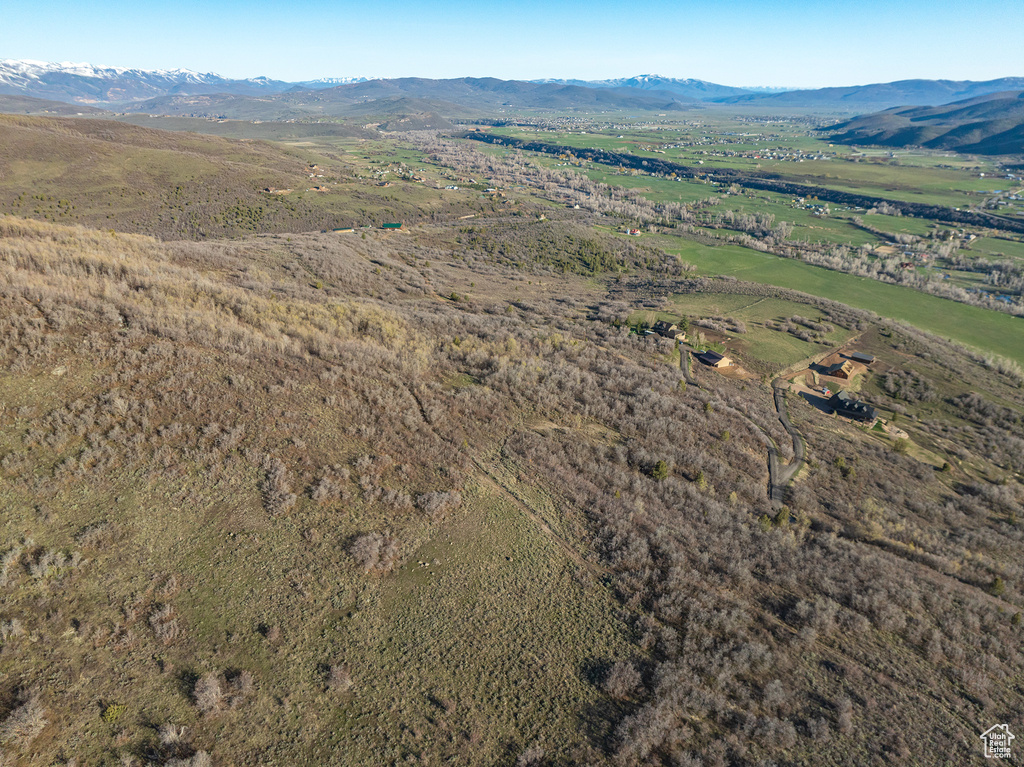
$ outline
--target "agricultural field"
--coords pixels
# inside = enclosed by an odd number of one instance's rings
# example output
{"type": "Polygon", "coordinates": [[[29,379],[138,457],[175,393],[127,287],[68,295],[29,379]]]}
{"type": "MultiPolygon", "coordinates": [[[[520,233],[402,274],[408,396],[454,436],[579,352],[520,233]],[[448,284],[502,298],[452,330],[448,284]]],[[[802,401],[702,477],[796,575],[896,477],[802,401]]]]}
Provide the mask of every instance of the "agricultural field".
{"type": "Polygon", "coordinates": [[[749,281],[789,288],[834,300],[874,312],[881,316],[905,321],[935,334],[1024,363],[1024,335],[1019,331],[1024,319],[954,302],[907,288],[817,267],[735,246],[708,246],[692,243],[681,245],[663,237],[658,240],[666,250],[697,269],[699,274],[728,276],[749,281]]]}
{"type": "Polygon", "coordinates": [[[995,258],[1010,258],[1024,260],[1024,241],[999,238],[982,237],[969,244],[970,252],[975,253],[982,257],[995,258]]]}
{"type": "Polygon", "coordinates": [[[948,153],[937,152],[927,153],[898,150],[885,152],[859,151],[829,143],[827,137],[821,138],[807,123],[778,121],[762,132],[739,116],[722,115],[714,124],[677,128],[668,123],[664,129],[614,133],[607,129],[601,132],[538,132],[501,128],[493,132],[517,138],[584,148],[596,148],[654,158],[659,157],[688,166],[702,165],[704,170],[722,168],[756,172],[770,172],[790,181],[885,198],[928,204],[968,207],[983,202],[993,191],[1010,182],[991,177],[995,166],[990,158],[966,164],[951,160],[948,153]],[[756,140],[738,134],[750,132],[757,136],[756,140]]]}
{"type": "MultiPolygon", "coordinates": [[[[627,170],[576,158],[571,154],[526,153],[555,180],[573,175],[607,186],[599,190],[582,182],[570,184],[580,191],[564,196],[597,211],[615,206],[587,199],[617,194],[610,189],[628,190],[620,196],[633,204],[619,209],[636,211],[637,195],[652,204],[644,217],[631,213],[646,228],[645,235],[703,273],[730,274],[834,297],[874,311],[910,321],[945,336],[1020,361],[1023,349],[1016,342],[1016,324],[993,314],[1024,315],[1024,272],[1019,263],[1021,239],[1008,218],[965,218],[963,223],[943,219],[942,209],[975,212],[991,207],[992,184],[1001,183],[995,159],[958,159],[942,152],[877,152],[830,146],[815,135],[809,122],[781,120],[758,130],[737,117],[723,117],[715,128],[667,118],[659,125],[612,126],[570,131],[497,128],[507,136],[569,146],[606,148],[645,157],[664,157],[707,169],[757,161],[757,171],[811,186],[805,197],[745,187],[739,183],[645,173],[638,165],[627,170]],[[888,200],[868,209],[819,200],[812,191],[833,190],[867,194],[888,200]],[[708,251],[711,241],[787,257],[788,263],[741,250],[708,251]],[[910,208],[914,214],[895,215],[902,200],[929,207],[910,208]],[[964,311],[963,303],[983,311],[964,311]],[[865,291],[864,278],[876,283],[865,291]],[[944,310],[949,299],[958,306],[944,310]]],[[[492,148],[487,151],[495,158],[510,156],[492,148]]]]}

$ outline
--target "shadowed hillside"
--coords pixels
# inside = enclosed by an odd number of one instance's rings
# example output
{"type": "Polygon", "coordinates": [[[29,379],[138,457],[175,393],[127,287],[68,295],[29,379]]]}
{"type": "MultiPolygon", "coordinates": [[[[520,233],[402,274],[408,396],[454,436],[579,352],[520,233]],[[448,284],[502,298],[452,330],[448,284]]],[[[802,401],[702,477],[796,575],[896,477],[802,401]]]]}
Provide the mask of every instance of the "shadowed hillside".
{"type": "Polygon", "coordinates": [[[865,85],[834,87],[806,90],[795,90],[778,93],[740,95],[718,100],[722,103],[769,108],[805,108],[854,110],[883,109],[900,105],[919,105],[942,104],[985,96],[989,94],[1020,89],[1024,84],[1024,77],[1007,77],[989,81],[909,80],[865,85]]]}
{"type": "Polygon", "coordinates": [[[915,146],[980,154],[1018,154],[1024,152],[1024,90],[998,93],[936,107],[897,108],[874,114],[862,116],[826,129],[835,132],[831,139],[838,142],[899,147],[915,146]]]}

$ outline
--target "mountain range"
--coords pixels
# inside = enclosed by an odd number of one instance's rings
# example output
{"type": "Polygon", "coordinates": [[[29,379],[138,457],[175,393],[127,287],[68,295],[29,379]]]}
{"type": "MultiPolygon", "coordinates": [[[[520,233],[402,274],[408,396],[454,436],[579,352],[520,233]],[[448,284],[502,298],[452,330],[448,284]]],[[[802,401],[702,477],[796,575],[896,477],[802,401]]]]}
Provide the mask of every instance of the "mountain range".
{"type": "Polygon", "coordinates": [[[985,95],[940,106],[922,107],[900,107],[854,118],[826,129],[835,132],[830,140],[851,144],[867,144],[896,147],[915,146],[980,154],[1008,154],[1024,152],[1024,89],[985,95]]]}
{"type": "Polygon", "coordinates": [[[810,108],[817,107],[859,112],[884,109],[897,106],[919,106],[943,104],[1004,91],[1024,89],[1024,77],[1008,77],[987,81],[964,81],[916,79],[874,84],[843,87],[832,87],[810,90],[792,90],[779,93],[751,93],[737,95],[718,100],[722,103],[737,105],[810,108]]]}
{"type": "Polygon", "coordinates": [[[672,92],[623,88],[589,88],[581,86],[481,78],[429,79],[421,77],[366,81],[317,90],[295,88],[282,93],[261,95],[257,98],[242,94],[169,95],[121,106],[126,111],[192,116],[282,120],[332,116],[408,113],[412,111],[435,111],[451,116],[468,116],[483,111],[526,109],[562,110],[630,110],[667,111],[699,102],[672,92]]]}
{"type": "Polygon", "coordinates": [[[280,92],[295,88],[324,88],[357,81],[362,78],[333,78],[295,83],[260,77],[238,80],[211,73],[200,73],[185,69],[150,70],[95,66],[90,64],[65,62],[59,63],[3,59],[0,63],[0,94],[19,95],[81,103],[116,104],[139,101],[165,95],[223,93],[254,95],[280,92]]]}
{"type": "MultiPolygon", "coordinates": [[[[1024,77],[1010,77],[987,81],[915,80],[810,90],[783,90],[740,88],[694,79],[681,79],[652,74],[605,80],[551,79],[528,81],[468,77],[444,79],[414,78],[375,79],[337,78],[290,82],[262,77],[235,79],[183,69],[153,70],[20,60],[0,60],[0,110],[36,114],[73,114],[86,111],[86,105],[118,112],[263,121],[307,121],[322,118],[355,117],[377,125],[398,117],[407,125],[442,125],[447,118],[469,118],[502,111],[532,110],[569,111],[646,111],[663,112],[722,105],[735,108],[802,109],[854,113],[939,105],[1024,89],[1024,77]],[[72,113],[60,103],[77,105],[72,113]]],[[[852,123],[850,139],[868,144],[868,137],[878,135],[882,141],[899,140],[905,134],[910,143],[948,148],[961,145],[953,134],[940,141],[939,115],[928,115],[929,124],[914,123],[921,131],[895,135],[899,114],[887,114],[880,123],[852,123]]],[[[966,147],[984,142],[1020,151],[1012,126],[993,113],[991,126],[968,133],[974,138],[961,144],[966,147]],[[1007,139],[991,139],[1008,130],[1007,139]]],[[[985,108],[998,111],[1000,103],[985,108]]]]}
{"type": "Polygon", "coordinates": [[[495,97],[478,98],[481,93],[497,94],[507,90],[511,100],[530,101],[515,106],[560,106],[570,100],[582,106],[607,106],[621,101],[614,96],[596,96],[586,91],[602,90],[639,100],[621,103],[622,108],[662,108],[655,102],[690,101],[747,106],[822,108],[861,111],[893,107],[942,104],[997,92],[1024,89],[1024,77],[1009,77],[986,81],[912,80],[820,89],[742,88],[689,78],[684,79],[652,74],[604,80],[552,79],[525,81],[478,78],[431,79],[423,78],[370,79],[357,76],[290,82],[263,77],[235,79],[183,69],[151,70],[96,66],[84,63],[63,63],[2,59],[0,63],[0,93],[99,105],[121,105],[166,97],[210,95],[264,96],[273,94],[315,92],[365,83],[376,83],[366,91],[354,92],[358,100],[375,91],[378,98],[403,97],[440,99],[474,106],[460,99],[478,102],[476,106],[494,107],[495,97]]]}
{"type": "Polygon", "coordinates": [[[691,99],[709,101],[750,94],[763,89],[741,88],[717,84],[697,79],[679,79],[650,74],[631,77],[601,80],[551,79],[536,80],[531,82],[561,85],[568,85],[591,88],[605,88],[610,89],[627,88],[647,91],[651,90],[672,93],[691,99]]]}

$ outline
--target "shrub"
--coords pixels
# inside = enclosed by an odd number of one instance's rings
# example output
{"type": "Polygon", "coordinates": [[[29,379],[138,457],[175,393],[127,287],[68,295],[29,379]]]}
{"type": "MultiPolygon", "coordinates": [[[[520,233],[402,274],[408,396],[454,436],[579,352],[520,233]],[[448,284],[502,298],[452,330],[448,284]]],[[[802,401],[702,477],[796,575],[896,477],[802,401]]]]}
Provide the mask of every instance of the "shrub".
{"type": "Polygon", "coordinates": [[[151,613],[148,620],[156,638],[167,644],[178,638],[180,634],[180,626],[176,617],[174,617],[174,610],[171,605],[167,604],[158,607],[151,613]]]}
{"type": "Polygon", "coordinates": [[[461,505],[462,497],[460,493],[455,491],[447,492],[432,492],[420,495],[416,498],[416,506],[431,518],[436,519],[461,505]]]}
{"type": "Polygon", "coordinates": [[[386,571],[392,567],[399,553],[398,542],[386,534],[372,532],[357,537],[353,542],[349,551],[355,561],[368,572],[372,570],[386,571]]]}
{"type": "Polygon", "coordinates": [[[40,701],[38,692],[33,691],[22,698],[20,703],[16,706],[0,724],[0,743],[8,743],[12,742],[22,746],[29,744],[35,739],[48,723],[45,710],[40,701]]]}
{"type": "Polygon", "coordinates": [[[344,692],[350,689],[354,684],[349,667],[346,663],[331,665],[327,675],[327,687],[332,690],[344,692]]]}
{"type": "Polygon", "coordinates": [[[105,707],[101,714],[103,721],[109,724],[116,723],[127,710],[127,706],[123,704],[112,704],[105,707]]]}
{"type": "Polygon", "coordinates": [[[538,744],[534,744],[527,748],[518,758],[516,762],[516,767],[539,767],[543,762],[547,752],[538,744]]]}
{"type": "Polygon", "coordinates": [[[1005,591],[1005,584],[1002,578],[998,576],[996,576],[989,588],[989,593],[994,596],[998,597],[1003,595],[1005,591]]]}
{"type": "Polygon", "coordinates": [[[844,698],[837,703],[837,722],[839,730],[844,734],[850,734],[853,730],[853,710],[852,701],[848,698],[844,698]]]}
{"type": "Polygon", "coordinates": [[[175,746],[184,742],[185,734],[185,728],[176,726],[169,723],[163,723],[158,729],[157,734],[161,745],[166,747],[169,746],[175,746]]]}
{"type": "Polygon", "coordinates": [[[642,682],[641,675],[630,661],[619,661],[613,665],[604,682],[603,686],[606,692],[614,698],[623,699],[628,698],[642,682]]]}
{"type": "Polygon", "coordinates": [[[272,459],[268,458],[264,463],[264,468],[267,472],[263,488],[265,507],[270,514],[275,515],[287,512],[295,503],[297,499],[295,494],[291,490],[288,469],[280,459],[272,459]]]}
{"type": "Polygon", "coordinates": [[[209,715],[218,712],[224,705],[224,695],[223,682],[220,675],[213,672],[209,672],[198,680],[193,691],[193,696],[196,707],[203,713],[209,715]]]}

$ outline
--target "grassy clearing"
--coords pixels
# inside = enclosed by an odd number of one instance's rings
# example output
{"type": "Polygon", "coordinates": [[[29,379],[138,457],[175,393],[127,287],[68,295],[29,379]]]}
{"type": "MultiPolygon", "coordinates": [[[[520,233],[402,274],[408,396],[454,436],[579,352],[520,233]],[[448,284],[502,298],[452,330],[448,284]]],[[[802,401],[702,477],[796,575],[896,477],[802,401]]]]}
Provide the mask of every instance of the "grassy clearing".
{"type": "Polygon", "coordinates": [[[432,753],[450,764],[500,763],[511,760],[533,743],[541,743],[549,755],[565,759],[588,739],[586,726],[574,713],[598,702],[595,688],[584,680],[589,667],[629,653],[621,626],[615,619],[616,605],[604,588],[586,580],[546,534],[494,486],[485,484],[472,491],[470,508],[415,552],[395,576],[380,582],[370,609],[347,622],[338,639],[355,671],[354,696],[335,713],[338,741],[319,745],[310,752],[316,758],[344,764],[399,761],[422,752],[424,741],[434,741],[432,753]]]}
{"type": "Polygon", "coordinates": [[[711,247],[663,236],[657,240],[667,251],[694,265],[701,274],[734,276],[740,279],[794,289],[872,311],[882,316],[907,321],[927,331],[1024,363],[1024,334],[1021,319],[1004,314],[947,300],[902,287],[825,269],[736,246],[711,247]]]}
{"type": "MultiPolygon", "coordinates": [[[[724,348],[742,364],[767,373],[783,369],[794,363],[843,343],[852,335],[851,331],[838,327],[824,337],[825,344],[805,341],[784,330],[775,330],[765,325],[771,322],[786,323],[790,317],[798,315],[814,321],[820,321],[820,312],[814,307],[798,302],[736,294],[686,294],[674,296],[669,311],[662,312],[640,311],[630,315],[629,322],[643,321],[649,324],[661,319],[677,322],[683,316],[692,321],[715,316],[726,317],[746,324],[746,333],[728,333],[723,343],[724,348]]],[[[702,330],[698,325],[691,325],[691,333],[702,330]]]]}

